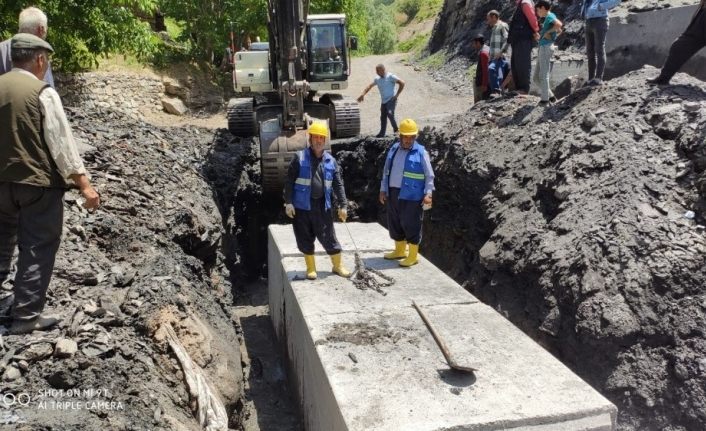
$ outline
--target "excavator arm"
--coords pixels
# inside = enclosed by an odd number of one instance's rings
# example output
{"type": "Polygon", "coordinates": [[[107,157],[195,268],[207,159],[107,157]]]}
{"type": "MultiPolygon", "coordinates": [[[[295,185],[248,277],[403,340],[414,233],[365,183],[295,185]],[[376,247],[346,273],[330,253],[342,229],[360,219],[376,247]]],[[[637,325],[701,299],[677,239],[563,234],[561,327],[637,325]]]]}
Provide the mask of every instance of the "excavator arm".
{"type": "Polygon", "coordinates": [[[308,15],[309,0],[268,0],[268,23],[272,37],[270,43],[271,55],[275,64],[275,72],[272,76],[273,87],[279,90],[283,104],[282,129],[291,129],[305,127],[304,109],[304,100],[309,91],[308,83],[304,79],[304,71],[307,66],[307,52],[305,42],[306,19],[308,15]]]}

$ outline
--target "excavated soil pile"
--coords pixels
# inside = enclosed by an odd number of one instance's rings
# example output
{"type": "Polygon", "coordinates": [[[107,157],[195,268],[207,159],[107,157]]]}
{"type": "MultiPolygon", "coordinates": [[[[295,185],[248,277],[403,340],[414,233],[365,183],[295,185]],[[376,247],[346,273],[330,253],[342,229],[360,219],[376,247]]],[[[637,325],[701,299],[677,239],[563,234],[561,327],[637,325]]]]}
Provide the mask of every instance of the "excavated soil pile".
{"type": "MultiPolygon", "coordinates": [[[[221,239],[225,234],[231,248],[237,248],[236,240],[227,236],[231,228],[214,201],[214,189],[223,186],[217,173],[239,168],[240,148],[226,138],[215,140],[211,131],[191,127],[159,129],[108,110],[100,112],[73,109],[68,113],[77,138],[94,146],[83,157],[103,200],[103,207],[93,214],[83,209],[75,191],[66,195],[64,234],[47,300],[47,309],[59,313],[63,320],[57,329],[21,336],[0,335],[0,371],[3,395],[13,394],[0,409],[0,425],[16,430],[62,429],[81,430],[200,430],[197,409],[207,407],[197,396],[199,379],[186,373],[169,336],[172,328],[180,345],[197,368],[203,369],[213,395],[223,404],[232,428],[238,426],[243,376],[230,281],[221,250],[221,239]]],[[[3,296],[12,288],[5,285],[3,296]]]]}
{"type": "MultiPolygon", "coordinates": [[[[704,227],[706,193],[706,84],[681,74],[676,77],[676,86],[664,88],[647,87],[643,81],[656,72],[648,67],[616,79],[599,88],[579,90],[551,108],[538,107],[536,98],[504,99],[478,104],[440,130],[425,131],[420,138],[430,151],[437,176],[434,206],[424,223],[423,254],[465,286],[473,294],[494,307],[547,348],[618,406],[620,430],[706,430],[706,241],[704,227]]],[[[382,219],[379,205],[375,202],[386,143],[369,140],[338,147],[337,156],[344,167],[347,190],[358,203],[357,214],[369,220],[382,219]]]]}

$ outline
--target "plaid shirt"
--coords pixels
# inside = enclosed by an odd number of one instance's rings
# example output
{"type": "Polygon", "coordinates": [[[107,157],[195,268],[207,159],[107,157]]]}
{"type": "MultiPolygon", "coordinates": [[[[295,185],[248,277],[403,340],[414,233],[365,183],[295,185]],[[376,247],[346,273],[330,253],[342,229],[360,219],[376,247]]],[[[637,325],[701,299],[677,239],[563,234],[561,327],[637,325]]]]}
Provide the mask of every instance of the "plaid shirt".
{"type": "Polygon", "coordinates": [[[490,51],[490,59],[493,60],[498,54],[503,53],[507,50],[508,44],[507,44],[509,28],[508,24],[500,20],[496,24],[492,29],[491,34],[489,45],[490,51]]]}

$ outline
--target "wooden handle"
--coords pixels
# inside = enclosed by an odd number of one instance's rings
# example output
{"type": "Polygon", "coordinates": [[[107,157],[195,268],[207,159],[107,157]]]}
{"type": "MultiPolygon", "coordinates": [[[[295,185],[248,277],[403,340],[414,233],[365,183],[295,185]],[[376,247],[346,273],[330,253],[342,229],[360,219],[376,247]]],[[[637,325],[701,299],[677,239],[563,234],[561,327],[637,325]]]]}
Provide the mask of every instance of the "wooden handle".
{"type": "Polygon", "coordinates": [[[454,364],[453,358],[451,356],[448,348],[445,343],[441,337],[437,332],[431,323],[427,316],[416,303],[417,302],[413,301],[413,305],[424,322],[426,326],[432,335],[435,341],[442,352],[448,364],[454,364]]]}

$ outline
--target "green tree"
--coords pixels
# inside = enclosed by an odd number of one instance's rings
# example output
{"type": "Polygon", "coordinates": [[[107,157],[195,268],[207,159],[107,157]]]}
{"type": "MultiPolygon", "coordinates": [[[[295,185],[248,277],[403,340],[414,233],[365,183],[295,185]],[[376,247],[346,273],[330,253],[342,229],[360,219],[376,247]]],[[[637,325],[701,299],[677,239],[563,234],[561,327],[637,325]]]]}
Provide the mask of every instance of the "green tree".
{"type": "Polygon", "coordinates": [[[219,56],[229,44],[229,34],[232,26],[236,34],[265,36],[267,32],[266,2],[262,0],[159,0],[159,9],[168,16],[178,20],[183,26],[182,41],[190,41],[193,46],[193,56],[197,58],[210,61],[219,56]]]}
{"type": "MultiPolygon", "coordinates": [[[[139,18],[138,15],[150,15],[155,6],[155,0],[35,0],[33,5],[43,10],[47,15],[49,29],[47,39],[55,49],[52,61],[53,66],[58,69],[68,71],[82,70],[96,66],[98,56],[116,52],[135,54],[139,59],[146,59],[152,52],[155,46],[155,39],[152,35],[148,24],[139,18]]],[[[0,27],[4,39],[17,32],[19,12],[28,5],[26,0],[4,0],[0,5],[0,27]]]]}

